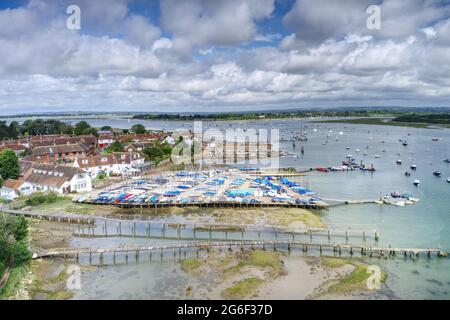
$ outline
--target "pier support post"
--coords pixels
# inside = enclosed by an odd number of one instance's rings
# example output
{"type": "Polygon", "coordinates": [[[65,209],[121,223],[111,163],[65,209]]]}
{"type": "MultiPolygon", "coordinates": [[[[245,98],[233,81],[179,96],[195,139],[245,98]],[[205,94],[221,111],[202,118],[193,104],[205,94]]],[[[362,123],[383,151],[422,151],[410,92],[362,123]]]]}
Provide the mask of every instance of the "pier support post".
{"type": "Polygon", "coordinates": [[[366,238],[365,231],[363,231],[363,241],[366,242],[366,238]]]}
{"type": "Polygon", "coordinates": [[[330,231],[328,228],[327,231],[328,241],[330,241],[331,240],[330,231]]]}
{"type": "Polygon", "coordinates": [[[379,241],[379,235],[377,230],[375,230],[375,234],[374,235],[376,243],[377,242],[379,241]]]}

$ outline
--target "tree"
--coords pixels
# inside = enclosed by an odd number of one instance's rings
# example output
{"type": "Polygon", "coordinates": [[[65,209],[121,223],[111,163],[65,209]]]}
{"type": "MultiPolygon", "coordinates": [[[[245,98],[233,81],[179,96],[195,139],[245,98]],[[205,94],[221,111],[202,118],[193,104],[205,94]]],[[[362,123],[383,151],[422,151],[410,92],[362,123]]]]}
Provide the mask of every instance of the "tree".
{"type": "Polygon", "coordinates": [[[16,241],[21,241],[26,239],[28,235],[28,223],[25,217],[21,216],[17,216],[13,220],[11,224],[11,231],[16,241]]]}
{"type": "Polygon", "coordinates": [[[140,124],[136,124],[131,127],[131,131],[135,133],[136,134],[142,134],[146,133],[146,129],[145,129],[144,125],[140,124]]]}
{"type": "Polygon", "coordinates": [[[156,146],[149,147],[145,147],[143,151],[143,152],[149,160],[156,162],[154,163],[158,163],[161,161],[165,154],[163,149],[158,145],[154,145],[156,146]]]}
{"type": "Polygon", "coordinates": [[[101,131],[112,131],[112,127],[108,126],[103,126],[102,128],[101,126],[101,131]]]}
{"type": "Polygon", "coordinates": [[[104,152],[107,154],[113,152],[123,152],[124,150],[122,144],[121,145],[120,141],[117,140],[114,142],[106,148],[104,152]]]}
{"type": "Polygon", "coordinates": [[[28,261],[32,258],[32,254],[28,248],[28,245],[23,241],[17,241],[12,245],[11,252],[13,257],[14,265],[17,266],[21,265],[28,261]]]}
{"type": "Polygon", "coordinates": [[[88,128],[84,130],[83,130],[82,134],[85,135],[91,135],[98,136],[98,134],[97,129],[96,129],[92,127],[88,128]]]}
{"type": "Polygon", "coordinates": [[[80,121],[75,125],[74,132],[75,135],[80,135],[84,134],[85,130],[86,130],[92,127],[85,121],[80,121]]]}
{"type": "Polygon", "coordinates": [[[14,151],[10,149],[4,149],[4,150],[0,152],[0,176],[3,180],[10,179],[16,179],[19,175],[19,163],[18,158],[14,151]]]}

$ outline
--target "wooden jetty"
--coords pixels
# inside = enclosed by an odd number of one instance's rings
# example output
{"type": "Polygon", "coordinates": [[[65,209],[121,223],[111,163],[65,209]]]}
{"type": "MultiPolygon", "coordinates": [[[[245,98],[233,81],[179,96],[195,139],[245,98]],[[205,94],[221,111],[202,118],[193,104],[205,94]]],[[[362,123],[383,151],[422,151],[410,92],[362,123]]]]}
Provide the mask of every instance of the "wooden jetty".
{"type": "Polygon", "coordinates": [[[171,222],[163,220],[128,219],[116,218],[105,216],[84,215],[59,213],[49,213],[33,211],[24,211],[7,209],[3,208],[2,211],[9,214],[44,220],[77,224],[81,225],[85,224],[90,226],[87,231],[80,227],[78,231],[73,230],[73,235],[80,237],[102,237],[121,236],[140,237],[136,232],[138,224],[144,225],[146,232],[145,237],[156,237],[150,234],[150,230],[157,228],[157,232],[162,234],[164,238],[167,229],[176,229],[179,235],[182,229],[189,229],[193,230],[194,239],[197,232],[204,231],[209,233],[211,239],[211,232],[220,232],[224,233],[241,232],[243,238],[243,232],[253,231],[258,233],[259,237],[262,232],[271,231],[277,236],[277,234],[285,234],[292,235],[293,239],[296,235],[309,235],[311,241],[313,236],[320,235],[327,236],[329,241],[333,237],[345,237],[347,241],[351,237],[362,237],[364,241],[373,237],[377,242],[381,236],[377,230],[370,231],[346,229],[316,228],[292,228],[282,225],[258,224],[238,224],[219,222],[205,221],[204,223],[195,221],[171,222]],[[115,232],[108,231],[108,223],[115,223],[115,232]],[[101,223],[102,233],[96,232],[95,227],[95,223],[101,223]],[[127,234],[124,226],[127,225],[131,231],[127,234]]]}
{"type": "Polygon", "coordinates": [[[34,253],[32,258],[37,259],[37,258],[74,257],[78,259],[81,254],[88,254],[91,262],[93,253],[100,256],[101,262],[104,254],[111,253],[115,256],[116,253],[125,253],[127,258],[129,253],[134,253],[137,259],[141,252],[145,252],[160,251],[162,258],[163,252],[173,250],[175,256],[176,250],[196,250],[198,255],[199,250],[209,250],[215,248],[228,248],[230,251],[232,248],[249,249],[271,249],[276,250],[281,247],[289,252],[297,247],[307,254],[309,249],[316,249],[322,254],[323,250],[333,251],[333,253],[341,255],[344,251],[352,256],[357,253],[363,256],[394,257],[398,255],[401,256],[415,258],[421,255],[442,257],[447,257],[448,253],[436,248],[402,248],[380,247],[335,243],[320,243],[297,241],[242,241],[192,242],[171,243],[160,245],[130,245],[106,248],[73,248],[53,249],[34,253]]]}
{"type": "Polygon", "coordinates": [[[92,216],[86,215],[75,214],[55,213],[48,213],[32,211],[13,210],[4,208],[0,208],[0,211],[6,213],[17,216],[23,216],[28,218],[32,218],[41,220],[45,220],[57,222],[62,222],[78,224],[82,224],[93,225],[95,222],[96,218],[92,216]]]}
{"type": "Polygon", "coordinates": [[[212,202],[199,202],[177,203],[120,203],[122,202],[105,203],[89,201],[82,202],[86,204],[97,205],[113,205],[120,208],[125,209],[131,208],[150,209],[173,208],[171,207],[186,208],[190,207],[205,208],[277,208],[293,208],[317,210],[324,209],[328,208],[326,204],[302,204],[280,203],[265,202],[257,203],[242,203],[222,201],[212,202]]]}

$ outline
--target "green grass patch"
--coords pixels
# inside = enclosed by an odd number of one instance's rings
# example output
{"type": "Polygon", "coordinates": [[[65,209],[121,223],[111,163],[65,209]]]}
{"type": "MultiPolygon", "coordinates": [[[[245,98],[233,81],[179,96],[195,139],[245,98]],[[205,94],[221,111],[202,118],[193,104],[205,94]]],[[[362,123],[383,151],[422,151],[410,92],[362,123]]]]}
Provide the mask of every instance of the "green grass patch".
{"type": "Polygon", "coordinates": [[[8,280],[5,285],[0,292],[0,300],[5,300],[14,295],[15,291],[15,290],[22,279],[26,274],[28,270],[27,266],[25,265],[21,265],[19,266],[13,267],[10,273],[8,280]]]}
{"type": "Polygon", "coordinates": [[[350,264],[351,262],[349,260],[345,259],[329,257],[323,257],[321,260],[323,266],[327,267],[328,268],[338,268],[342,267],[347,264],[350,264]]]}
{"type": "Polygon", "coordinates": [[[246,297],[255,291],[264,281],[264,280],[257,278],[250,278],[243,280],[226,289],[222,294],[222,296],[226,299],[242,299],[246,297]]]}
{"type": "Polygon", "coordinates": [[[320,216],[310,211],[305,211],[299,218],[299,220],[303,222],[306,226],[310,227],[323,228],[325,227],[325,223],[322,220],[320,216]]]}
{"type": "Polygon", "coordinates": [[[181,266],[182,270],[188,273],[196,273],[200,267],[203,263],[200,259],[192,258],[190,258],[183,261],[182,260],[181,266]]]}
{"type": "Polygon", "coordinates": [[[32,272],[36,275],[34,280],[32,284],[29,289],[31,299],[37,295],[42,295],[45,299],[50,300],[67,300],[72,298],[74,294],[72,292],[65,290],[66,286],[66,282],[69,276],[65,268],[54,277],[48,278],[44,275],[46,267],[48,266],[48,262],[44,262],[44,265],[40,265],[36,262],[31,264],[31,268],[32,272]]]}
{"type": "MultiPolygon", "coordinates": [[[[368,265],[364,263],[357,261],[352,261],[344,259],[330,258],[326,258],[325,263],[335,268],[347,264],[352,264],[355,268],[350,274],[339,280],[339,282],[330,286],[328,289],[328,293],[334,294],[339,293],[344,293],[360,289],[367,290],[367,279],[373,274],[367,272],[368,265]],[[342,260],[342,262],[338,262],[337,260],[342,260]]],[[[387,273],[382,271],[380,280],[383,284],[387,278],[387,273]]]]}
{"type": "Polygon", "coordinates": [[[243,267],[250,266],[264,268],[268,268],[272,276],[278,275],[282,273],[283,267],[281,260],[281,253],[272,251],[254,250],[256,251],[251,251],[240,253],[238,257],[239,261],[236,265],[229,268],[225,270],[224,274],[227,275],[235,273],[240,271],[243,267]]]}

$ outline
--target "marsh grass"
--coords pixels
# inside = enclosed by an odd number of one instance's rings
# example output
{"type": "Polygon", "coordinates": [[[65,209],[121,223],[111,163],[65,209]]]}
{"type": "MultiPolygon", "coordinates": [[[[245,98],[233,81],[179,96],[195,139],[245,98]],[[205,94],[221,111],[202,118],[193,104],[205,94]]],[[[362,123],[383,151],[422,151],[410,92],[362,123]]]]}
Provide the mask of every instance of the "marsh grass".
{"type": "Polygon", "coordinates": [[[251,277],[253,278],[248,278],[243,280],[224,290],[225,291],[221,295],[226,299],[242,299],[252,294],[260,285],[264,283],[264,280],[262,279],[251,277]]]}

